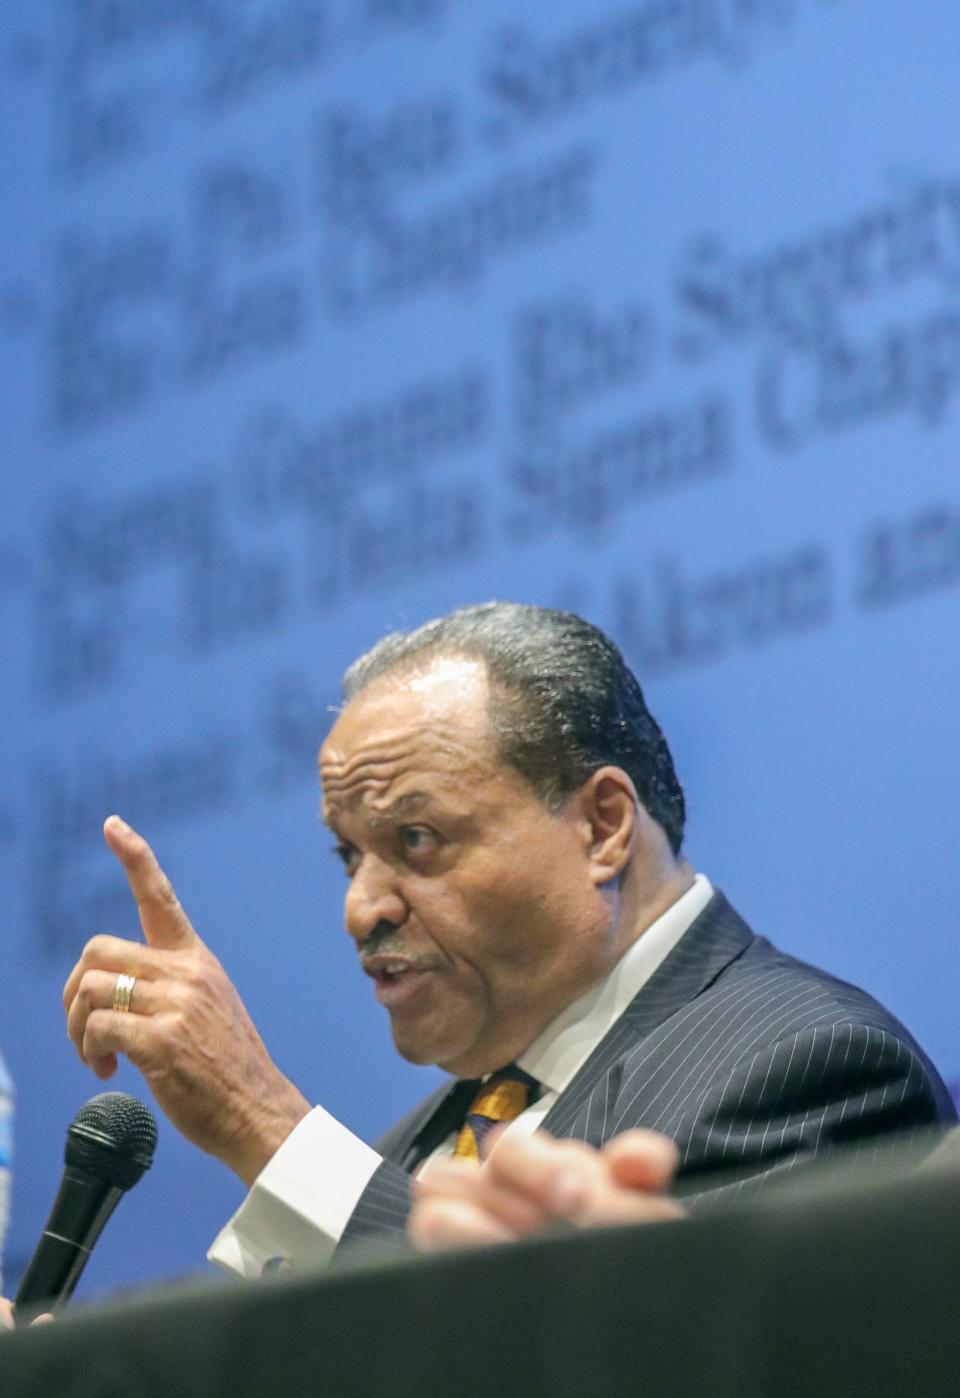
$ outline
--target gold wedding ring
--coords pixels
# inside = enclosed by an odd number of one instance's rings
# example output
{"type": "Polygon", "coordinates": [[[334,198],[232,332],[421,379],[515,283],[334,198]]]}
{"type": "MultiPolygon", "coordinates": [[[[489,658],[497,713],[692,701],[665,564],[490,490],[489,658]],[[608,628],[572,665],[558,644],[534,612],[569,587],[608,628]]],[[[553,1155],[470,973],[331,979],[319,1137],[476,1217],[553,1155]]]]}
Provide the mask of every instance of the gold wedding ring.
{"type": "Polygon", "coordinates": [[[119,1012],[129,1012],[131,999],[136,982],[136,978],[127,974],[119,974],[113,991],[112,1010],[119,1012]]]}

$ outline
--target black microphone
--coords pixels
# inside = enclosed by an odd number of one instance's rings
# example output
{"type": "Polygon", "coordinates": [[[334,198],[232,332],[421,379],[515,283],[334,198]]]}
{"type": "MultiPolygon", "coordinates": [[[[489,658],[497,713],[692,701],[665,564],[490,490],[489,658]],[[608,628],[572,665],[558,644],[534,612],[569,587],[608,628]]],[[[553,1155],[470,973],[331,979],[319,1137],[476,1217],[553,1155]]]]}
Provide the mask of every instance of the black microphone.
{"type": "Polygon", "coordinates": [[[127,1093],[109,1092],[92,1097],[80,1110],[67,1131],[64,1174],[44,1230],[24,1274],[15,1298],[15,1310],[27,1313],[55,1309],[65,1304],[72,1294],[97,1239],[123,1193],[137,1183],[152,1162],[158,1131],[152,1112],[141,1102],[127,1093]]]}

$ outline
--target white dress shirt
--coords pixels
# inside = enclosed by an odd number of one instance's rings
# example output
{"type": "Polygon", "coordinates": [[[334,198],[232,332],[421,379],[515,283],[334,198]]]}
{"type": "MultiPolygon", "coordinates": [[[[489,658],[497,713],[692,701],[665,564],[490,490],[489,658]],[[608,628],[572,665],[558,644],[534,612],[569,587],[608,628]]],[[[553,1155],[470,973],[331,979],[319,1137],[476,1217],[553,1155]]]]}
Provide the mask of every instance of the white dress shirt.
{"type": "MultiPolygon", "coordinates": [[[[259,1174],[242,1205],[208,1250],[209,1259],[246,1277],[259,1277],[267,1263],[288,1262],[297,1272],[326,1265],[381,1157],[321,1107],[316,1107],[295,1129],[259,1174]]],[[[532,1134],[591,1053],[707,905],[714,891],[708,879],[699,873],[690,888],[630,946],[604,981],[564,1009],[516,1061],[542,1085],[538,1098],[505,1129],[512,1133],[532,1134]]],[[[419,1173],[427,1172],[435,1162],[453,1155],[455,1132],[422,1163],[419,1173]]]]}

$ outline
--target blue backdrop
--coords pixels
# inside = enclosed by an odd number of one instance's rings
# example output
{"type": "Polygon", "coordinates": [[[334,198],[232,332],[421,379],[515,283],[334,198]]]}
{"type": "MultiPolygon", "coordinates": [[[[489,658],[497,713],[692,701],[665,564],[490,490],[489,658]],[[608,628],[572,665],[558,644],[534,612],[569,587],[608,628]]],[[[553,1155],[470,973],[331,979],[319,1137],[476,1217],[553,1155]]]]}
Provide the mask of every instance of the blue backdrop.
{"type": "MultiPolygon", "coordinates": [[[[52,0],[0,16],[2,417],[0,878],[3,892],[0,1039],[18,1089],[11,1271],[34,1242],[58,1179],[65,1125],[97,1084],[77,1063],[63,1033],[60,986],[89,934],[137,927],[124,881],[100,842],[102,817],[117,808],[152,840],[200,930],[231,970],[280,1066],[360,1134],[375,1135],[434,1081],[400,1062],[340,923],[341,879],[316,816],[315,758],[346,663],[385,631],[491,595],[573,607],[612,632],[635,667],[672,744],[692,808],[688,852],[757,927],[791,951],[865,984],[913,1028],[948,1078],[958,1078],[957,830],[960,579],[960,160],[956,139],[960,15],[953,0],[484,0],[52,0]]],[[[237,1182],[166,1129],[152,1171],[103,1238],[83,1293],[191,1271],[242,1193],[237,1182]]],[[[117,1085],[139,1092],[138,1074],[124,1067],[117,1085]]]]}

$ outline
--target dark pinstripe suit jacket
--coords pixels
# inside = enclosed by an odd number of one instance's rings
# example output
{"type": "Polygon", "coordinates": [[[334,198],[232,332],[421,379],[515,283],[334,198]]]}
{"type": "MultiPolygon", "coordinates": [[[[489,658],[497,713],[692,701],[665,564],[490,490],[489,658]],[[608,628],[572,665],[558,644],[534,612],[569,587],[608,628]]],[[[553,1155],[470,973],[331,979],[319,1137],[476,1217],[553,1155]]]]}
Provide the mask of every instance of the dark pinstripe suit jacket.
{"type": "MultiPolygon", "coordinates": [[[[547,1114],[542,1126],[553,1134],[599,1146],[624,1129],[641,1126],[664,1132],[677,1142],[681,1156],[679,1192],[709,1199],[720,1193],[775,1173],[832,1146],[874,1140],[957,1119],[950,1097],[935,1069],[904,1028],[868,994],[776,950],[767,940],[756,936],[718,892],[661,966],[598,1045],[547,1114]]],[[[403,1119],[376,1146],[384,1158],[355,1209],[342,1241],[402,1231],[409,1207],[409,1171],[459,1124],[478,1084],[460,1081],[440,1089],[403,1119]]]]}

